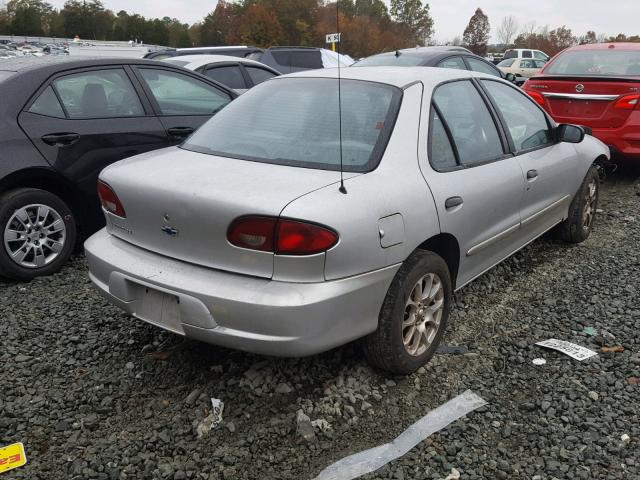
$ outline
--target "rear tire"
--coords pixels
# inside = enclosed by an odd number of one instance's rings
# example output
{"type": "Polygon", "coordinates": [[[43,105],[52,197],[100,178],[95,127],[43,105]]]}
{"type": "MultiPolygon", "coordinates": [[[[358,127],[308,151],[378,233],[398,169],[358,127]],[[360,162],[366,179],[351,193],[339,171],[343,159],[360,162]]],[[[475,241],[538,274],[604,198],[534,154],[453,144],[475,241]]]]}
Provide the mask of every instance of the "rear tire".
{"type": "Polygon", "coordinates": [[[426,364],[433,356],[446,329],[452,296],[451,276],[446,262],[437,254],[427,251],[416,251],[404,263],[392,281],[380,312],[378,329],[363,339],[365,356],[372,365],[395,374],[409,374],[426,364]]]}
{"type": "Polygon", "coordinates": [[[566,242],[571,243],[580,243],[585,241],[589,237],[594,223],[599,197],[599,191],[600,181],[597,168],[593,165],[587,173],[569,208],[568,218],[561,223],[558,227],[558,232],[561,239],[566,242]]]}
{"type": "Polygon", "coordinates": [[[11,279],[26,281],[38,276],[49,275],[58,271],[68,260],[75,246],[77,235],[75,217],[65,202],[55,195],[44,190],[29,188],[22,188],[6,192],[0,196],[0,275],[11,279]]]}

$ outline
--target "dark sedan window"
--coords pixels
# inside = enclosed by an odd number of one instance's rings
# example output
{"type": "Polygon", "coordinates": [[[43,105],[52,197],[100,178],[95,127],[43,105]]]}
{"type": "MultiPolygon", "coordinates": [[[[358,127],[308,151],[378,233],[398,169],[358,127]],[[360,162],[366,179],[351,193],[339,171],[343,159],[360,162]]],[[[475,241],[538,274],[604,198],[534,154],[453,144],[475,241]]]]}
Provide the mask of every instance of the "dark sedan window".
{"type": "Polygon", "coordinates": [[[189,76],[164,70],[143,68],[140,72],[156,100],[163,115],[211,115],[221,109],[232,100],[230,96],[225,92],[189,76]]]}
{"type": "Polygon", "coordinates": [[[208,68],[205,72],[205,75],[214,80],[233,89],[246,89],[247,87],[244,78],[240,69],[238,66],[225,66],[221,67],[208,68]]]}
{"type": "Polygon", "coordinates": [[[467,69],[465,64],[461,57],[450,57],[445,59],[438,63],[437,67],[443,68],[456,69],[466,70],[467,69]]]}
{"type": "Polygon", "coordinates": [[[32,104],[28,111],[36,114],[60,118],[65,118],[64,112],[51,86],[48,86],[32,104]]]}
{"type": "Polygon", "coordinates": [[[466,60],[469,64],[470,70],[482,73],[489,74],[494,76],[501,77],[500,71],[488,64],[481,60],[471,57],[466,57],[466,60]]]}
{"type": "Polygon", "coordinates": [[[255,85],[259,84],[275,76],[275,74],[269,71],[262,68],[253,67],[249,66],[244,66],[251,79],[255,85]]]}
{"type": "Polygon", "coordinates": [[[56,79],[53,84],[70,118],[75,119],[144,116],[144,110],[131,82],[125,72],[120,69],[106,69],[67,75],[56,79]]]}
{"type": "Polygon", "coordinates": [[[397,54],[385,54],[375,55],[361,60],[352,66],[421,66],[424,60],[421,56],[402,53],[397,54]]]}
{"type": "Polygon", "coordinates": [[[470,81],[457,81],[439,86],[433,96],[433,101],[442,115],[450,131],[457,149],[461,163],[465,165],[470,165],[481,163],[501,157],[504,153],[498,131],[491,115],[477,90],[470,81]]]}

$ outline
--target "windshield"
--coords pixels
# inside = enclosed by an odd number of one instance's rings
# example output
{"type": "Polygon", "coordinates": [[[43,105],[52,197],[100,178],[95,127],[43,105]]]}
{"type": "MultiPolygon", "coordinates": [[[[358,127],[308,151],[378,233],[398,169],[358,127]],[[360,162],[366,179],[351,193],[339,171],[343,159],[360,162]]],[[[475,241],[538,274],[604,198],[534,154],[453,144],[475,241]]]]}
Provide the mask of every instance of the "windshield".
{"type": "Polygon", "coordinates": [[[354,66],[420,66],[424,60],[422,56],[409,54],[400,52],[400,55],[392,54],[388,53],[384,54],[376,55],[363,59],[353,65],[354,66]]]}
{"type": "Polygon", "coordinates": [[[574,75],[593,75],[640,76],[640,51],[625,51],[608,49],[602,50],[568,51],[560,55],[550,64],[545,72],[547,74],[574,75]]]}
{"type": "MultiPolygon", "coordinates": [[[[262,83],[232,102],[200,128],[181,147],[202,153],[267,163],[337,171],[340,167],[340,141],[337,79],[315,78],[287,78],[262,83]]],[[[379,162],[394,124],[402,92],[393,86],[369,82],[343,79],[341,83],[342,152],[344,171],[361,172],[373,170],[379,162]]]]}
{"type": "Polygon", "coordinates": [[[500,62],[497,66],[500,67],[511,67],[515,61],[515,59],[508,59],[500,62]]]}

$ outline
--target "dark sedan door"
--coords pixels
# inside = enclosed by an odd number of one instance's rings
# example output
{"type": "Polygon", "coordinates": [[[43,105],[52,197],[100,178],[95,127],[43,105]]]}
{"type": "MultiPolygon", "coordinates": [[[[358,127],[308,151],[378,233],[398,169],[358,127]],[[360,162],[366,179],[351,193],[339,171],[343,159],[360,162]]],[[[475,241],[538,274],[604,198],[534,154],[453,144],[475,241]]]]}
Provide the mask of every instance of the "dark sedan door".
{"type": "Polygon", "coordinates": [[[236,95],[222,86],[218,86],[199,75],[186,72],[159,67],[136,67],[136,71],[155,110],[167,133],[172,144],[179,144],[196,129],[231,101],[236,95]]]}
{"type": "Polygon", "coordinates": [[[108,67],[79,70],[59,75],[43,86],[19,116],[19,123],[38,149],[52,166],[79,186],[90,198],[94,198],[97,176],[104,167],[118,160],[169,145],[164,127],[152,111],[149,102],[137,92],[126,67],[108,67]]]}

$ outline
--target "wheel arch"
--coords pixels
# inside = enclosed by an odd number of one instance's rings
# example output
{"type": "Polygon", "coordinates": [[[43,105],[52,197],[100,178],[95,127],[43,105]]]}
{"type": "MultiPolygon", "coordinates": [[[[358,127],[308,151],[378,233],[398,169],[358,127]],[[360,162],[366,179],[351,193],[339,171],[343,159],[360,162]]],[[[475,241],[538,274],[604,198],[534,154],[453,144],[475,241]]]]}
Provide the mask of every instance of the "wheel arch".
{"type": "Polygon", "coordinates": [[[416,250],[425,250],[433,252],[442,257],[448,266],[451,275],[452,285],[455,287],[457,280],[460,262],[460,248],[458,240],[452,234],[446,233],[440,233],[431,237],[420,244],[416,250]]]}

